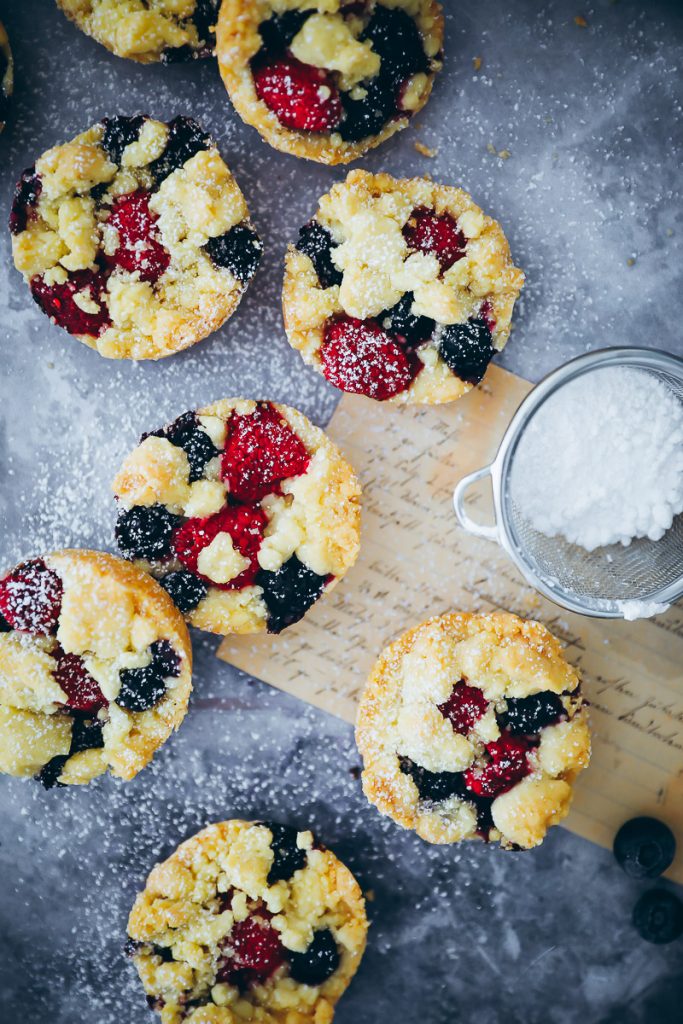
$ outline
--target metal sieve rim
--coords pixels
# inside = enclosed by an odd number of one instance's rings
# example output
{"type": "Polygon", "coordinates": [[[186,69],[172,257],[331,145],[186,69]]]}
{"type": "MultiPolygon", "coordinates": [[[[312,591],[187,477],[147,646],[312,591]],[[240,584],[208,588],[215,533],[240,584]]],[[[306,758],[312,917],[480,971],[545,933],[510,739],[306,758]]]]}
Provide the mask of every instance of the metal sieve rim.
{"type": "MultiPolygon", "coordinates": [[[[593,598],[579,599],[564,588],[554,586],[537,572],[521,546],[516,540],[507,506],[508,482],[515,451],[525,429],[539,408],[563,386],[587,373],[610,366],[631,367],[669,373],[683,381],[683,359],[661,350],[641,347],[617,347],[593,351],[575,358],[548,374],[526,396],[511,419],[492,463],[464,477],[455,488],[453,499],[456,514],[461,526],[471,533],[499,543],[525,578],[537,591],[562,608],[589,617],[614,619],[623,618],[623,607],[618,601],[593,598]],[[471,485],[490,476],[495,514],[495,525],[484,525],[472,519],[465,508],[465,496],[471,485]]],[[[644,600],[671,605],[683,597],[683,578],[676,582],[647,596],[644,600]]]]}

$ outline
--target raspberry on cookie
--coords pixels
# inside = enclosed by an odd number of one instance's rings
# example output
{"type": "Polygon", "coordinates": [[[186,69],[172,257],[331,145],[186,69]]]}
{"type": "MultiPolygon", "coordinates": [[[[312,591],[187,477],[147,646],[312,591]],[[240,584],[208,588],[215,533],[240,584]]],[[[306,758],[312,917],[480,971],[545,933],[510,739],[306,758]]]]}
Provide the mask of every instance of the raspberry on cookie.
{"type": "Polygon", "coordinates": [[[382,653],[369,679],[358,712],[356,738],[364,763],[362,778],[365,795],[380,811],[432,843],[447,844],[477,837],[509,849],[529,849],[541,843],[548,829],[568,815],[574,780],[590,759],[590,730],[577,672],[564,659],[560,644],[542,624],[505,613],[484,615],[452,614],[434,618],[402,635],[382,653]]]}
{"type": "Polygon", "coordinates": [[[151,1008],[159,1013],[163,1024],[233,1024],[248,1020],[271,1024],[331,1024],[335,1007],[359,966],[366,945],[367,921],[362,893],[351,871],[308,832],[276,823],[233,820],[211,825],[180,845],[168,859],[154,867],[129,916],[127,952],[133,958],[151,1008]]]}
{"type": "Polygon", "coordinates": [[[57,0],[58,6],[79,28],[117,56],[134,60],[141,63],[162,62],[169,63],[210,56],[215,53],[215,28],[220,0],[144,0],[57,0]]]}
{"type": "Polygon", "coordinates": [[[10,215],[14,263],[29,285],[34,300],[52,321],[107,358],[160,359],[190,346],[217,330],[234,312],[259,264],[263,247],[252,226],[245,199],[211,138],[190,118],[178,117],[168,124],[140,115],[108,117],[70,142],[51,149],[23,174],[16,188],[10,215]]]}
{"type": "Polygon", "coordinates": [[[0,21],[0,133],[4,129],[7,118],[14,82],[14,64],[8,36],[4,25],[0,21]]]}
{"type": "Polygon", "coordinates": [[[327,164],[349,163],[408,125],[409,119],[427,103],[436,73],[442,67],[443,21],[441,5],[434,0],[252,0],[223,0],[217,26],[217,51],[221,75],[240,117],[258,130],[265,140],[279,150],[327,164]]]}
{"type": "Polygon", "coordinates": [[[0,771],[15,776],[35,776],[46,786],[83,784],[109,770],[112,775],[130,781],[185,718],[191,687],[192,654],[186,625],[166,593],[150,576],[119,558],[101,552],[66,550],[24,562],[0,579],[0,771]]]}
{"type": "Polygon", "coordinates": [[[291,345],[336,388],[386,402],[434,404],[456,400],[481,381],[493,356],[504,347],[510,333],[513,308],[525,278],[513,262],[501,225],[484,214],[465,191],[422,179],[395,179],[388,175],[354,171],[321,199],[315,217],[300,230],[298,241],[287,251],[283,296],[285,328],[291,345]]]}
{"type": "Polygon", "coordinates": [[[126,458],[112,485],[120,508],[115,534],[121,552],[158,578],[192,625],[222,635],[267,632],[277,633],[301,619],[322,594],[333,587],[355,563],[359,549],[360,487],[352,470],[337,448],[299,412],[286,406],[240,399],[226,399],[198,411],[185,413],[167,427],[142,436],[139,446],[126,458]]]}

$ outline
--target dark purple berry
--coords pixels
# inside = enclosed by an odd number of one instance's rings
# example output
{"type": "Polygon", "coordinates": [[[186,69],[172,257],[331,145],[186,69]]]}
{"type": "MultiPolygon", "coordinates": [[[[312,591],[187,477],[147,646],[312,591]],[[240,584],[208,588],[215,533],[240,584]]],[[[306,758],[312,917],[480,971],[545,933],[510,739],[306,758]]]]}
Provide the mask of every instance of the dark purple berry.
{"type": "Polygon", "coordinates": [[[500,725],[514,735],[532,735],[537,733],[542,729],[559,721],[562,716],[566,714],[561,698],[556,694],[549,692],[544,692],[523,698],[507,698],[507,710],[499,715],[500,725]]]}
{"type": "Polygon", "coordinates": [[[202,479],[204,468],[209,461],[220,454],[207,433],[202,429],[196,413],[188,412],[182,415],[167,427],[142,435],[141,442],[150,436],[163,437],[186,452],[190,466],[189,483],[202,479]]]}
{"type": "Polygon", "coordinates": [[[28,221],[37,204],[42,191],[42,181],[33,166],[23,172],[15,188],[10,214],[9,223],[11,233],[16,235],[26,230],[28,221]]]}
{"type": "Polygon", "coordinates": [[[0,633],[4,633],[11,632],[12,628],[5,618],[0,613],[0,633]]]}
{"type": "Polygon", "coordinates": [[[154,642],[150,648],[152,656],[152,664],[160,677],[165,678],[174,678],[180,675],[181,659],[168,640],[163,639],[154,642]]]}
{"type": "Polygon", "coordinates": [[[191,19],[197,29],[198,46],[193,47],[186,45],[165,50],[160,57],[164,64],[176,63],[193,59],[202,59],[212,56],[215,52],[215,34],[214,30],[217,19],[220,0],[196,0],[196,7],[191,19]]]}
{"type": "Polygon", "coordinates": [[[329,231],[318,220],[312,220],[301,228],[296,246],[297,250],[309,257],[312,263],[323,289],[342,284],[343,274],[335,265],[332,258],[332,251],[336,246],[329,231]]]}
{"type": "Polygon", "coordinates": [[[396,305],[386,312],[379,315],[378,320],[387,332],[403,341],[409,346],[414,347],[431,338],[436,325],[433,319],[422,316],[414,316],[411,311],[414,300],[414,294],[408,291],[399,301],[396,305]]]}
{"type": "Polygon", "coordinates": [[[131,958],[135,956],[143,947],[144,943],[141,942],[128,937],[125,942],[123,948],[123,952],[126,957],[131,958]]]}
{"type": "Polygon", "coordinates": [[[174,171],[180,168],[192,157],[201,151],[210,148],[212,143],[209,135],[191,118],[184,116],[179,116],[169,123],[169,135],[166,148],[159,158],[151,163],[148,168],[154,181],[157,186],[174,171]]]}
{"type": "Polygon", "coordinates": [[[441,802],[454,795],[465,797],[466,792],[463,780],[462,773],[442,772],[434,773],[418,765],[409,758],[399,755],[400,769],[402,773],[410,776],[417,787],[420,798],[436,803],[441,802]]]}
{"type": "Polygon", "coordinates": [[[259,31],[263,44],[263,48],[269,56],[274,57],[283,55],[311,13],[311,11],[289,11],[279,15],[274,14],[268,19],[262,22],[259,27],[259,31]]]}
{"type": "Polygon", "coordinates": [[[417,24],[411,16],[398,8],[388,8],[378,4],[368,25],[359,38],[363,41],[370,40],[374,51],[382,60],[381,74],[391,76],[397,85],[418,72],[428,72],[429,64],[417,24]]]}
{"type": "Polygon", "coordinates": [[[169,574],[160,580],[160,584],[167,592],[182,613],[188,613],[196,608],[202,600],[207,596],[208,590],[206,583],[194,574],[186,571],[178,571],[169,574]]]}
{"type": "Polygon", "coordinates": [[[61,788],[65,785],[58,781],[69,755],[61,755],[52,758],[41,770],[35,778],[48,790],[57,787],[61,788]]]}
{"type": "Polygon", "coordinates": [[[478,384],[483,377],[495,351],[493,346],[491,333],[485,321],[480,319],[474,319],[463,323],[458,323],[444,327],[439,342],[439,354],[455,375],[464,381],[473,384],[478,384]]]}
{"type": "Polygon", "coordinates": [[[170,513],[165,506],[158,504],[150,506],[135,506],[129,510],[121,510],[115,528],[116,540],[123,554],[129,558],[142,558],[150,560],[161,559],[170,554],[170,545],[173,532],[180,521],[180,517],[170,513]]]}
{"type": "Polygon", "coordinates": [[[338,948],[332,933],[329,929],[315,931],[312,942],[303,953],[290,953],[290,974],[293,979],[301,984],[316,986],[321,984],[330,977],[338,969],[340,962],[340,956],[338,948]]]}
{"type": "Polygon", "coordinates": [[[103,723],[96,719],[86,717],[82,715],[74,714],[70,749],[69,756],[84,750],[102,748],[104,744],[102,729],[103,723]]]}
{"type": "Polygon", "coordinates": [[[256,584],[263,588],[263,597],[268,610],[267,628],[269,633],[277,634],[289,626],[299,621],[320,596],[329,578],[318,575],[306,566],[294,555],[275,572],[260,570],[256,578],[256,584]]]}
{"type": "Polygon", "coordinates": [[[115,701],[120,707],[133,712],[144,712],[156,706],[167,692],[164,680],[156,665],[152,663],[146,667],[121,670],[120,675],[120,691],[115,701]]]}
{"type": "Polygon", "coordinates": [[[146,119],[142,114],[130,117],[117,115],[110,118],[104,118],[102,122],[104,129],[101,145],[112,163],[119,165],[125,148],[132,143],[138,140],[141,129],[146,119]]]}
{"type": "Polygon", "coordinates": [[[613,844],[614,856],[626,874],[635,879],[653,879],[658,877],[669,868],[674,859],[676,850],[676,841],[672,832],[666,824],[654,818],[644,816],[628,820],[618,831],[613,844]]]}
{"type": "Polygon", "coordinates": [[[249,282],[258,268],[263,252],[263,244],[254,230],[245,224],[238,224],[223,235],[209,239],[205,246],[206,251],[214,264],[230,271],[237,280],[244,284],[249,282]]]}
{"type": "Polygon", "coordinates": [[[271,847],[274,857],[267,879],[268,884],[272,885],[281,880],[289,880],[295,872],[306,865],[307,858],[306,851],[301,849],[297,845],[297,830],[293,827],[270,822],[262,822],[272,833],[271,847]]]}
{"type": "Polygon", "coordinates": [[[632,921],[640,936],[646,941],[656,944],[665,944],[673,941],[683,934],[683,904],[673,892],[665,889],[654,889],[643,894],[636,904],[633,912],[632,921]]]}
{"type": "Polygon", "coordinates": [[[341,97],[344,110],[344,116],[337,129],[343,140],[350,143],[357,142],[380,133],[386,124],[397,112],[397,86],[391,77],[383,75],[381,71],[377,76],[364,85],[367,95],[362,99],[357,100],[352,98],[349,92],[342,92],[341,97]]]}

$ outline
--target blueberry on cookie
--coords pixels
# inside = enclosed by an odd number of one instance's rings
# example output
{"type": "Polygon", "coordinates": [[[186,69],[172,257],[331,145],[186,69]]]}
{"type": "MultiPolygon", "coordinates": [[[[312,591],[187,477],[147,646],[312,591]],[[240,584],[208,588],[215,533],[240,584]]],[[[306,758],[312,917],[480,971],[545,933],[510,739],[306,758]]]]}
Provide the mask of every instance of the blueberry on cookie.
{"type": "Polygon", "coordinates": [[[336,1005],[358,968],[365,947],[367,927],[363,896],[354,877],[333,853],[316,843],[311,832],[269,823],[233,820],[209,826],[181,845],[167,860],[154,868],[129,917],[127,950],[133,958],[150,1006],[159,1012],[163,1024],[193,1023],[234,1024],[245,1019],[273,1024],[295,1021],[299,1024],[330,1024],[336,1005]],[[290,848],[283,860],[283,843],[290,848]]]}
{"type": "Polygon", "coordinates": [[[328,164],[348,163],[404,128],[429,99],[435,75],[442,65],[443,19],[440,4],[431,0],[228,0],[221,5],[217,29],[217,52],[223,81],[240,116],[277,149],[328,164]]]}
{"type": "Polygon", "coordinates": [[[173,62],[210,56],[215,53],[215,27],[220,0],[93,0],[57,0],[58,6],[81,30],[118,56],[144,63],[160,61],[173,62]]]}
{"type": "Polygon", "coordinates": [[[514,264],[501,225],[484,214],[464,191],[422,179],[395,179],[388,175],[354,171],[320,200],[318,211],[287,251],[283,297],[285,325],[290,344],[335,387],[383,402],[436,404],[456,400],[482,380],[492,357],[503,348],[510,334],[513,307],[523,285],[524,275],[514,264]]]}
{"type": "Polygon", "coordinates": [[[268,631],[276,634],[303,617],[307,610],[353,566],[359,551],[360,487],[350,466],[324,434],[295,409],[270,403],[231,398],[195,412],[185,413],[167,427],[142,436],[139,445],[125,460],[112,486],[120,507],[115,534],[121,553],[157,577],[191,624],[222,635],[268,631]]]}
{"type": "Polygon", "coordinates": [[[362,778],[365,794],[381,811],[430,842],[446,844],[479,837],[507,848],[531,848],[541,843],[548,828],[568,815],[574,778],[589,764],[591,735],[577,672],[564,660],[559,642],[539,623],[503,613],[486,615],[454,614],[433,618],[403,635],[381,654],[363,694],[357,720],[357,742],[364,761],[362,778]]]}
{"type": "Polygon", "coordinates": [[[166,593],[150,576],[121,559],[99,552],[66,550],[24,562],[0,579],[0,771],[17,776],[36,776],[46,786],[82,784],[106,772],[127,780],[134,777],[184,719],[191,689],[191,647],[185,623],[166,593]]]}
{"type": "Polygon", "coordinates": [[[68,143],[54,147],[23,173],[15,192],[10,218],[15,267],[22,273],[38,306],[57,324],[108,358],[158,359],[188,347],[215,331],[232,315],[258,265],[263,247],[251,224],[245,199],[210,137],[191,118],[179,117],[167,124],[139,115],[109,117],[68,143]]]}

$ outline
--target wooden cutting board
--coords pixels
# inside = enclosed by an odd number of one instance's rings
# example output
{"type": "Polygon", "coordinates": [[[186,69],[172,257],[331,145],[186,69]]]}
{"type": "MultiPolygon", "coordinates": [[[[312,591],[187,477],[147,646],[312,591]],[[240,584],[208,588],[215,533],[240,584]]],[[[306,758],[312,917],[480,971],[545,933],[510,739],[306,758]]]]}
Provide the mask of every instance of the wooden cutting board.
{"type": "MultiPolygon", "coordinates": [[[[345,394],[326,430],[356,468],[364,488],[362,553],[356,566],[331,594],[319,601],[303,621],[279,636],[227,638],[219,648],[219,657],[252,675],[351,722],[367,675],[383,646],[406,629],[435,614],[451,610],[474,611],[504,609],[543,621],[566,645],[566,656],[582,670],[585,694],[591,702],[594,739],[591,766],[578,780],[574,805],[565,827],[608,848],[619,825],[634,815],[649,814],[668,822],[678,838],[678,856],[668,875],[683,884],[683,610],[680,606],[655,619],[631,623],[590,619],[564,612],[531,590],[496,543],[470,536],[457,525],[452,506],[452,491],[459,478],[492,460],[511,416],[532,385],[500,368],[491,367],[484,383],[459,402],[441,407],[392,407],[345,394]]],[[[474,500],[479,515],[486,516],[487,496],[479,493],[474,500]]]]}

